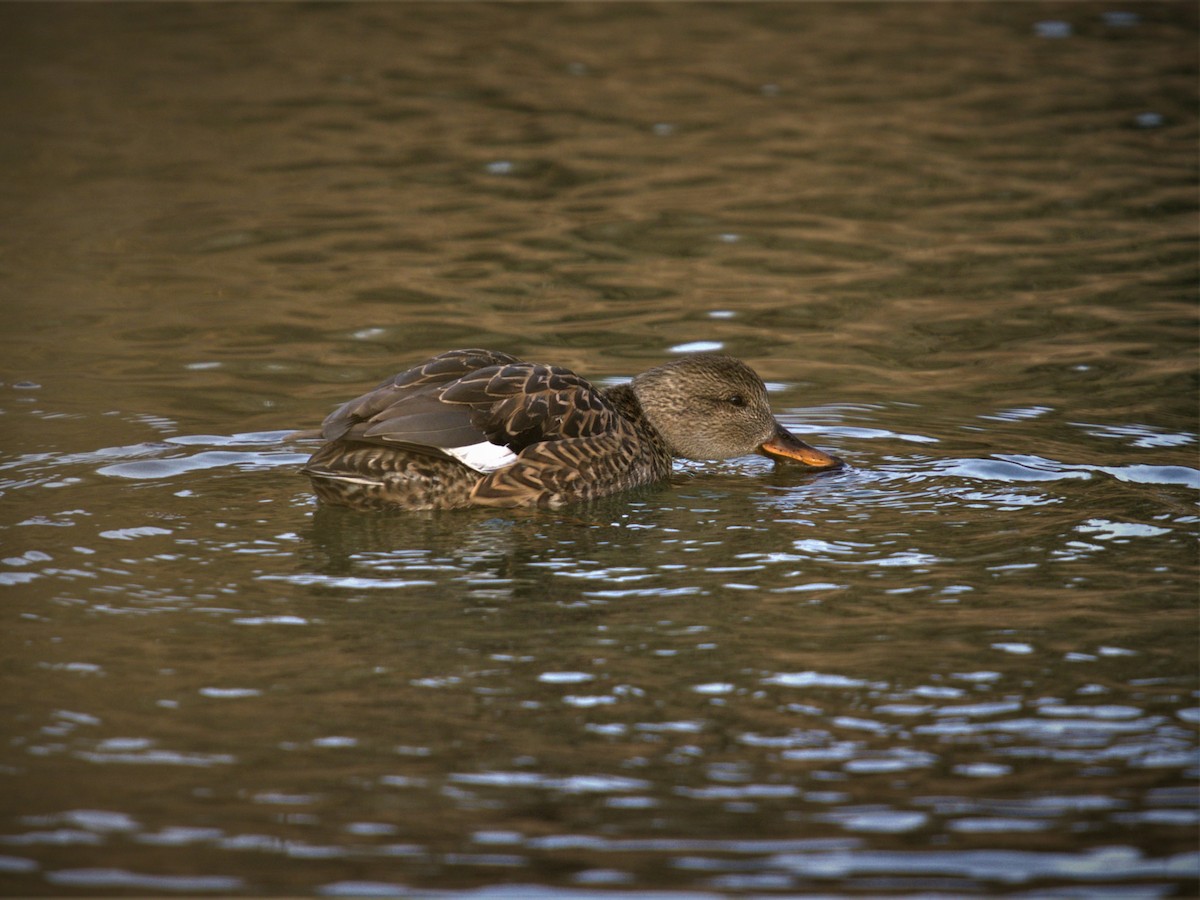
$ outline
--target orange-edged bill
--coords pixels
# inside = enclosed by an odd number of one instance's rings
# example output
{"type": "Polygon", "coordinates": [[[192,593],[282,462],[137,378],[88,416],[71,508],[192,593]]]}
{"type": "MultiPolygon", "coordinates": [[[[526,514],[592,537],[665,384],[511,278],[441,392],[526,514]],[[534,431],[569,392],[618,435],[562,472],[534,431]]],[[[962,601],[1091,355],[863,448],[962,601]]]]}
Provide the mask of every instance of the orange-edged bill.
{"type": "Polygon", "coordinates": [[[825,469],[844,466],[843,460],[808,445],[780,426],[772,437],[761,446],[759,452],[771,458],[793,460],[809,467],[825,469]]]}

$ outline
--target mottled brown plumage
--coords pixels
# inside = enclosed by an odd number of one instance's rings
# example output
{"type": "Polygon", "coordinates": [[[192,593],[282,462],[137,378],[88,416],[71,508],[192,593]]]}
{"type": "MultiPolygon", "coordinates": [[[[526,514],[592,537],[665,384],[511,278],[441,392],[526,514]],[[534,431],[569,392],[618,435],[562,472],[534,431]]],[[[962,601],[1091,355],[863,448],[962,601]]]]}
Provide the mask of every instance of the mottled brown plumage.
{"type": "Polygon", "coordinates": [[[702,353],[669,362],[620,385],[601,390],[568,369],[525,362],[499,351],[469,349],[446,352],[387,380],[372,391],[341,406],[325,419],[320,435],[328,441],[310,459],[303,470],[324,502],[362,509],[440,509],[474,506],[508,507],[525,506],[557,507],[606,495],[664,479],[670,474],[672,458],[723,459],[757,452],[819,468],[840,467],[841,461],[797,440],[773,418],[762,381],[747,365],[730,357],[702,353]],[[486,459],[497,452],[503,459],[486,459]]]}

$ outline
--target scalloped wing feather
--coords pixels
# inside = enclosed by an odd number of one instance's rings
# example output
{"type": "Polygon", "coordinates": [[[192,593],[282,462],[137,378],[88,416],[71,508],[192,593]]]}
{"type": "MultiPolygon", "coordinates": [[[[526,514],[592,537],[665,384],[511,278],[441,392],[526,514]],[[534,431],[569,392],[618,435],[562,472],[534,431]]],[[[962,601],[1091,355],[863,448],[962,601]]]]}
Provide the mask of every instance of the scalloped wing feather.
{"type": "Polygon", "coordinates": [[[489,441],[503,444],[516,452],[539,442],[600,435],[610,432],[622,421],[620,416],[605,400],[601,392],[585,379],[568,369],[531,363],[516,363],[493,369],[480,370],[449,385],[440,395],[442,402],[468,405],[472,411],[472,422],[489,441]]]}
{"type": "MultiPolygon", "coordinates": [[[[416,401],[421,397],[436,393],[445,386],[479,369],[517,362],[516,357],[497,351],[478,349],[464,349],[443,353],[384,381],[371,391],[341,405],[326,417],[322,425],[321,436],[328,440],[344,438],[380,443],[386,441],[387,421],[397,418],[395,407],[400,403],[412,404],[409,408],[412,413],[431,412],[433,408],[416,409],[416,401]]],[[[445,422],[435,428],[448,429],[470,427],[470,416],[459,413],[455,422],[445,422]]],[[[482,436],[477,430],[471,438],[461,434],[455,436],[468,444],[481,440],[482,436]]]]}
{"type": "Polygon", "coordinates": [[[331,441],[340,439],[392,446],[401,445],[424,452],[447,452],[486,441],[509,448],[515,454],[536,443],[606,434],[623,420],[592,384],[569,369],[520,361],[506,353],[475,349],[446,352],[381,383],[377,388],[342,405],[325,419],[321,435],[331,441]]]}

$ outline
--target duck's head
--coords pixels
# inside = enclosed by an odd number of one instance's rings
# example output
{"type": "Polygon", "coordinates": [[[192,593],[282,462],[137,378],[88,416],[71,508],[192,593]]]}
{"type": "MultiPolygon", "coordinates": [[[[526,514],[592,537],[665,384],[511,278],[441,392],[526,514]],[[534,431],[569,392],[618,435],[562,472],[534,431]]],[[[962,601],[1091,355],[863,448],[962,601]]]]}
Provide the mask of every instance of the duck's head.
{"type": "Polygon", "coordinates": [[[778,459],[792,460],[813,468],[829,469],[844,465],[840,459],[809,446],[787,431],[773,416],[763,381],[747,364],[732,357],[712,354],[695,354],[664,364],[635,377],[630,385],[648,420],[666,440],[675,456],[699,460],[724,459],[758,453],[778,459]]]}

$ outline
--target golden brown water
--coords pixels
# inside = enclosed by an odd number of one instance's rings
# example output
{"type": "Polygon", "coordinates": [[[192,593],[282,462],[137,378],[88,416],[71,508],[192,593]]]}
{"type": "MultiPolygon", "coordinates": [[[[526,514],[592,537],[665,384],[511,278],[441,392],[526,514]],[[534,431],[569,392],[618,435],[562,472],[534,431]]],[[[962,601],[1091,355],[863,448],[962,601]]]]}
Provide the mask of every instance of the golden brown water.
{"type": "Polygon", "coordinates": [[[1187,896],[1197,890],[1197,667],[1196,9],[1190,4],[810,4],[715,5],[7,5],[0,8],[4,242],[0,251],[3,735],[0,744],[0,883],[3,894],[284,894],[505,897],[795,895],[1187,896]],[[296,470],[311,448],[282,437],[402,367],[456,346],[489,346],[614,380],[691,349],[718,348],[749,360],[769,382],[776,411],[804,439],[849,460],[848,471],[809,477],[759,459],[677,466],[672,484],[561,513],[369,515],[317,507],[296,470]]]}

